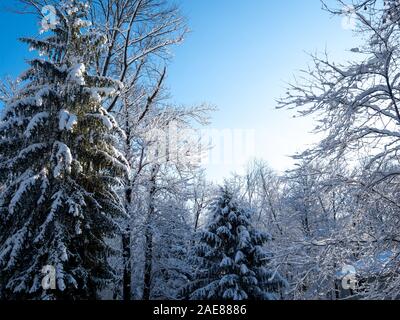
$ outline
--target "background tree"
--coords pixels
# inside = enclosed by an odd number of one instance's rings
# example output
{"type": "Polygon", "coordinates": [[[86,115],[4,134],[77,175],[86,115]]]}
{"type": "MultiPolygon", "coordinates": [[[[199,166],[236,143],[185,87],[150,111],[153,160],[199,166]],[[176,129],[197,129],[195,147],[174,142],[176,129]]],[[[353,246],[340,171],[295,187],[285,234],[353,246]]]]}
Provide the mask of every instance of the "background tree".
{"type": "MultiPolygon", "coordinates": [[[[199,136],[196,130],[195,125],[204,125],[208,123],[208,113],[212,108],[204,106],[189,108],[164,107],[155,103],[138,129],[135,142],[135,158],[137,171],[134,176],[134,199],[136,204],[132,211],[136,218],[132,225],[135,230],[135,246],[141,250],[134,255],[139,258],[143,255],[143,260],[139,259],[135,261],[136,267],[136,291],[139,297],[147,300],[152,297],[151,289],[154,285],[153,267],[155,262],[154,249],[154,237],[163,237],[159,233],[168,231],[157,223],[166,218],[171,219],[171,225],[181,219],[178,215],[174,221],[169,212],[165,211],[165,203],[173,200],[179,207],[186,208],[186,224],[192,220],[189,202],[193,202],[193,192],[194,184],[200,172],[199,161],[199,136]]],[[[188,229],[187,232],[189,237],[192,231],[188,229]]],[[[170,250],[164,246],[165,251],[170,250]]]]}
{"type": "MultiPolygon", "coordinates": [[[[329,204],[326,195],[321,196],[322,203],[328,211],[330,220],[335,219],[332,227],[323,228],[325,241],[320,237],[319,242],[313,242],[326,252],[327,259],[320,262],[331,268],[336,266],[327,260],[347,261],[356,265],[359,259],[370,259],[375,260],[384,252],[397,252],[398,231],[389,235],[381,230],[392,230],[398,215],[398,200],[391,195],[397,190],[399,137],[397,131],[400,120],[398,82],[399,78],[398,57],[398,44],[399,26],[395,18],[399,9],[396,2],[388,1],[386,6],[377,1],[360,1],[355,4],[358,31],[366,39],[363,44],[351,50],[358,59],[341,65],[330,61],[328,57],[313,57],[315,66],[308,71],[302,81],[291,86],[287,96],[280,101],[280,107],[294,108],[303,116],[316,115],[319,123],[315,131],[324,134],[324,139],[314,147],[297,157],[307,162],[322,163],[321,176],[330,183],[329,190],[348,193],[341,196],[342,200],[329,204]],[[372,200],[381,208],[364,206],[372,200]],[[339,228],[337,233],[333,233],[335,223],[339,228]],[[341,203],[341,209],[336,206],[341,203]]],[[[371,282],[382,284],[373,286],[375,290],[360,290],[359,296],[363,298],[382,296],[382,287],[391,288],[389,296],[396,296],[393,285],[398,280],[393,280],[397,271],[395,254],[389,257],[384,266],[391,266],[391,271],[385,268],[379,271],[393,276],[376,277],[374,272],[364,276],[371,282]]],[[[342,10],[337,10],[325,7],[335,14],[343,14],[342,10]]]]}

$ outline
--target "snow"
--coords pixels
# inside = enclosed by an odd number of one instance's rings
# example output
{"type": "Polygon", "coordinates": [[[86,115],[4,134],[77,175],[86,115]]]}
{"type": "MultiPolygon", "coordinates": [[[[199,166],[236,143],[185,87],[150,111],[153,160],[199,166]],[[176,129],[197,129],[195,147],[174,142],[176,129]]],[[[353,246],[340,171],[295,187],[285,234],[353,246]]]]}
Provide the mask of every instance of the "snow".
{"type": "Polygon", "coordinates": [[[240,273],[243,275],[247,275],[249,273],[249,269],[248,268],[245,264],[241,264],[240,267],[240,273]]]}
{"type": "Polygon", "coordinates": [[[223,236],[230,237],[231,237],[231,233],[229,228],[226,226],[222,226],[218,228],[216,232],[218,236],[223,237],[223,236]]]}
{"type": "Polygon", "coordinates": [[[69,71],[67,78],[67,82],[68,81],[75,84],[83,86],[86,84],[85,77],[86,68],[84,64],[82,63],[77,63],[77,64],[70,68],[69,71]]]}
{"type": "Polygon", "coordinates": [[[45,169],[41,171],[42,179],[42,183],[40,187],[41,194],[37,202],[38,207],[39,206],[44,203],[44,202],[46,199],[46,195],[49,185],[49,181],[47,177],[47,170],[45,169]]]}
{"type": "Polygon", "coordinates": [[[57,285],[57,289],[61,291],[61,292],[65,291],[66,287],[66,285],[64,279],[64,269],[62,264],[60,263],[59,262],[56,266],[56,273],[57,285]]]}
{"type": "Polygon", "coordinates": [[[75,233],[76,235],[80,235],[82,234],[82,230],[80,222],[78,222],[75,227],[75,233]]]}
{"type": "Polygon", "coordinates": [[[241,262],[245,259],[245,257],[242,251],[238,250],[236,253],[235,258],[235,263],[237,263],[237,264],[241,262]]]}
{"type": "Polygon", "coordinates": [[[60,258],[62,262],[67,262],[68,260],[67,248],[66,248],[65,244],[61,242],[60,244],[59,242],[59,247],[58,249],[60,250],[61,254],[60,258]]]}
{"type": "Polygon", "coordinates": [[[89,27],[93,24],[90,21],[81,19],[79,18],[78,18],[74,20],[74,27],[78,28],[82,28],[89,27]]]}
{"type": "Polygon", "coordinates": [[[14,266],[16,262],[17,257],[19,253],[22,249],[25,242],[25,239],[27,235],[27,231],[28,231],[26,226],[24,226],[13,235],[12,236],[12,237],[7,240],[3,247],[0,248],[0,266],[6,257],[8,257],[7,269],[8,268],[10,268],[14,266]]]}
{"type": "Polygon", "coordinates": [[[23,97],[25,98],[18,99],[15,101],[7,105],[6,106],[2,113],[2,119],[0,120],[4,120],[11,110],[15,110],[17,106],[29,106],[36,105],[36,101],[37,102],[35,97],[23,97]]]}
{"type": "Polygon", "coordinates": [[[80,214],[80,205],[76,203],[74,199],[69,198],[66,202],[68,204],[69,208],[69,213],[73,215],[74,217],[78,217],[80,214]]]}
{"type": "Polygon", "coordinates": [[[45,86],[41,88],[41,89],[36,92],[35,96],[36,106],[40,107],[41,106],[43,105],[43,97],[47,95],[52,91],[49,86],[45,86]]]}
{"type": "Polygon", "coordinates": [[[22,181],[19,186],[16,192],[12,198],[11,200],[8,208],[11,215],[15,213],[15,210],[20,202],[22,198],[37,182],[40,178],[40,176],[39,175],[35,175],[31,177],[22,181]]]}
{"type": "Polygon", "coordinates": [[[21,150],[18,154],[18,156],[12,159],[8,162],[8,167],[11,168],[12,168],[15,163],[22,160],[26,160],[27,157],[32,155],[33,153],[37,153],[48,147],[47,143],[34,143],[24,149],[21,150]]]}
{"type": "Polygon", "coordinates": [[[224,275],[220,281],[219,282],[219,286],[226,287],[231,286],[235,286],[236,283],[238,279],[237,275],[234,275],[230,274],[228,275],[224,275]]]}
{"type": "Polygon", "coordinates": [[[45,125],[46,120],[49,116],[49,113],[47,112],[39,112],[41,113],[37,113],[31,120],[26,128],[25,132],[24,133],[25,137],[30,138],[34,130],[43,125],[44,123],[45,125]]]}
{"type": "Polygon", "coordinates": [[[67,1],[64,5],[67,9],[66,11],[69,16],[73,15],[78,12],[79,12],[79,8],[70,4],[69,5],[67,1]]]}
{"type": "Polygon", "coordinates": [[[92,98],[93,99],[97,102],[99,103],[102,101],[102,97],[109,97],[114,95],[118,92],[117,91],[115,88],[103,87],[104,88],[96,87],[93,87],[89,88],[85,88],[85,91],[89,93],[92,98]]]}
{"type": "Polygon", "coordinates": [[[68,111],[63,109],[63,110],[60,111],[59,116],[59,130],[62,131],[66,130],[67,131],[72,131],[74,127],[78,122],[77,116],[73,114],[72,114],[68,111]]]}
{"type": "Polygon", "coordinates": [[[224,257],[220,264],[220,267],[223,268],[229,267],[233,265],[233,263],[232,259],[231,259],[228,257],[224,257]]]}
{"type": "Polygon", "coordinates": [[[115,127],[114,124],[110,118],[111,117],[101,114],[90,114],[87,116],[100,120],[103,125],[109,130],[111,130],[115,127]]]}
{"type": "Polygon", "coordinates": [[[56,178],[60,177],[64,172],[69,173],[71,172],[72,159],[73,160],[70,148],[65,144],[61,142],[57,141],[54,145],[54,148],[57,150],[56,155],[57,163],[53,171],[53,176],[56,178]]]}
{"type": "Polygon", "coordinates": [[[59,208],[63,207],[64,192],[60,190],[60,191],[57,192],[51,197],[52,203],[50,210],[50,211],[47,215],[46,219],[40,227],[39,232],[35,238],[33,243],[38,243],[42,241],[43,240],[48,227],[54,220],[57,212],[59,208]]]}

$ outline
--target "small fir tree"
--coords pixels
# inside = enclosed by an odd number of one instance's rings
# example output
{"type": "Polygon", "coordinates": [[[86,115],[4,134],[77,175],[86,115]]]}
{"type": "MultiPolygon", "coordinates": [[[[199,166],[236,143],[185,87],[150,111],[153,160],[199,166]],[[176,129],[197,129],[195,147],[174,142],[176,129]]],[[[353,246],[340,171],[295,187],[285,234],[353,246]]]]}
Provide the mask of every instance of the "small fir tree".
{"type": "Polygon", "coordinates": [[[198,267],[193,281],[183,289],[183,295],[189,299],[198,300],[274,300],[279,298],[279,294],[285,283],[279,274],[271,271],[268,267],[271,255],[266,252],[265,245],[270,239],[268,235],[258,231],[250,223],[251,216],[250,211],[238,202],[227,188],[223,188],[211,207],[211,221],[205,231],[201,233],[200,243],[196,248],[196,259],[198,267]]]}

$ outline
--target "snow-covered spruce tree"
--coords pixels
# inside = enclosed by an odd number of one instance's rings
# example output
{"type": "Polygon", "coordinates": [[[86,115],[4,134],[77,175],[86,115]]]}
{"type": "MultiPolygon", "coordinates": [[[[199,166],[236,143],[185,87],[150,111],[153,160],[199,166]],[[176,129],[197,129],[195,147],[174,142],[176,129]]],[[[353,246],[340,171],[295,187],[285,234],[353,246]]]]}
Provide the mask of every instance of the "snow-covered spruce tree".
{"type": "Polygon", "coordinates": [[[265,244],[271,239],[268,235],[257,230],[251,225],[251,211],[247,209],[237,201],[227,187],[224,187],[212,205],[210,212],[211,220],[205,231],[201,233],[200,243],[196,247],[196,260],[198,267],[192,282],[183,288],[182,293],[183,297],[194,300],[276,300],[280,298],[281,291],[285,285],[285,281],[278,272],[269,270],[268,266],[271,256],[265,249],[265,244]]]}
{"type": "Polygon", "coordinates": [[[42,39],[22,39],[34,49],[39,50],[44,59],[30,60],[30,68],[22,77],[22,88],[8,101],[2,114],[0,128],[0,185],[4,186],[0,198],[0,298],[9,299],[97,299],[99,292],[115,275],[107,260],[114,250],[105,241],[118,231],[114,218],[123,214],[123,208],[115,191],[122,177],[126,174],[128,165],[117,149],[116,139],[119,129],[114,119],[102,107],[101,101],[118,89],[119,85],[111,79],[91,76],[92,56],[101,49],[104,39],[92,29],[85,19],[88,6],[76,0],[65,0],[57,8],[57,23],[50,36],[42,39]],[[55,272],[56,290],[42,290],[43,270],[46,266],[55,272]]]}

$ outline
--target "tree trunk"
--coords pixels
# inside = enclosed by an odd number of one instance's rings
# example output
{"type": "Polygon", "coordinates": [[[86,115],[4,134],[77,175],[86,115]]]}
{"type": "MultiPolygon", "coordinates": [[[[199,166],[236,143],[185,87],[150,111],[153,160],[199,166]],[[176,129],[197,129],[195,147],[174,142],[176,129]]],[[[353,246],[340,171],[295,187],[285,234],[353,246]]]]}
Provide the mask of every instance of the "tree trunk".
{"type": "Polygon", "coordinates": [[[146,220],[145,243],[145,254],[144,277],[144,282],[142,300],[150,300],[151,294],[151,290],[153,255],[153,233],[151,225],[152,218],[155,212],[155,205],[154,203],[156,191],[156,179],[158,170],[158,166],[156,165],[152,168],[152,172],[150,180],[149,201],[149,206],[147,215],[146,220]]]}
{"type": "MultiPolygon", "coordinates": [[[[132,291],[131,290],[132,269],[131,252],[131,236],[130,219],[128,219],[127,224],[124,231],[122,239],[123,253],[123,264],[124,268],[123,275],[123,301],[130,301],[132,297],[131,296],[132,291]]],[[[132,189],[127,187],[126,192],[126,209],[128,213],[131,202],[132,189]]]]}
{"type": "MultiPolygon", "coordinates": [[[[128,217],[127,218],[125,229],[122,236],[123,264],[123,301],[130,301],[132,298],[131,281],[132,283],[132,265],[131,242],[131,214],[132,194],[133,190],[131,181],[129,176],[126,177],[125,204],[125,210],[128,217]]],[[[126,136],[125,143],[125,154],[128,160],[130,159],[131,151],[130,145],[131,141],[131,128],[129,122],[128,104],[126,100],[124,100],[125,114],[125,132],[126,136]]]]}
{"type": "Polygon", "coordinates": [[[143,296],[142,299],[145,300],[150,300],[151,292],[151,279],[152,271],[153,249],[153,235],[150,227],[147,227],[146,232],[145,238],[146,242],[145,255],[144,278],[143,296]]]}

